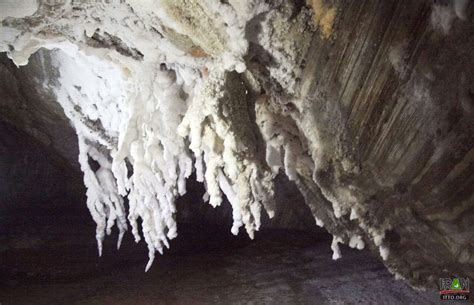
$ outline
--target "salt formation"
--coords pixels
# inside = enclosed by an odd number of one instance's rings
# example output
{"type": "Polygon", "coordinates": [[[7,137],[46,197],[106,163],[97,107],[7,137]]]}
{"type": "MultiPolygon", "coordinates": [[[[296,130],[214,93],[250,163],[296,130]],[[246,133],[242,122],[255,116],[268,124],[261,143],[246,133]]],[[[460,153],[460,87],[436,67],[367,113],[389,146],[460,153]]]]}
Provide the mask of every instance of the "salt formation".
{"type": "MultiPolygon", "coordinates": [[[[186,192],[186,180],[194,170],[198,182],[203,182],[206,188],[205,198],[214,207],[221,204],[225,195],[233,210],[232,234],[237,234],[243,225],[251,239],[259,228],[262,206],[271,218],[274,213],[273,200],[273,178],[282,170],[290,180],[296,181],[301,173],[312,174],[316,169],[311,156],[318,144],[301,141],[304,136],[291,113],[291,96],[297,95],[304,56],[310,45],[312,15],[308,9],[302,9],[292,22],[286,22],[294,13],[295,5],[281,2],[279,10],[274,10],[264,1],[231,1],[227,4],[216,1],[135,1],[100,3],[57,1],[40,1],[35,14],[23,19],[32,26],[25,26],[20,19],[8,18],[4,19],[0,46],[17,65],[26,65],[30,55],[40,48],[52,49],[59,77],[54,89],[58,100],[77,133],[79,144],[79,160],[87,190],[87,206],[97,226],[96,237],[100,256],[104,237],[116,225],[119,231],[118,248],[129,223],[136,242],[140,241],[138,219],[142,221],[142,234],[148,246],[149,258],[146,270],[150,269],[156,251],[161,252],[177,234],[175,199],[186,192]],[[259,74],[247,70],[246,56],[252,43],[259,45],[272,56],[275,63],[269,66],[269,76],[277,85],[259,81],[259,74]],[[278,96],[258,96],[255,103],[248,103],[262,87],[277,86],[278,96]],[[260,28],[257,35],[251,31],[257,24],[260,28]],[[294,33],[292,39],[287,39],[288,33],[294,33]],[[289,106],[277,106],[289,102],[289,106]]],[[[364,244],[359,235],[347,238],[335,235],[332,247],[335,259],[341,256],[337,243],[347,242],[361,250],[364,244]]],[[[345,210],[331,194],[326,194],[332,199],[334,212],[338,218],[345,210]]],[[[32,5],[22,13],[30,14],[37,8],[32,5]]],[[[324,226],[323,221],[315,215],[318,226],[324,226]]]]}
{"type": "Polygon", "coordinates": [[[255,142],[246,104],[245,87],[239,86],[238,74],[226,72],[216,68],[208,77],[198,92],[178,131],[181,136],[188,136],[190,140],[190,147],[196,158],[197,181],[203,181],[203,169],[202,160],[206,163],[205,180],[211,206],[218,206],[222,201],[221,190],[226,195],[233,208],[233,215],[234,223],[232,229],[232,234],[237,234],[239,227],[244,224],[248,234],[253,238],[254,231],[260,227],[260,212],[262,203],[271,214],[270,202],[273,193],[272,186],[273,176],[267,169],[260,169],[256,159],[255,142]],[[237,86],[232,88],[228,86],[237,86]]]}
{"type": "Polygon", "coordinates": [[[222,202],[224,193],[232,206],[234,223],[231,230],[236,235],[243,224],[250,237],[259,229],[262,204],[272,216],[273,173],[259,162],[242,80],[234,71],[242,72],[246,69],[243,59],[249,45],[244,37],[245,21],[266,9],[267,5],[256,1],[238,5],[239,16],[232,6],[215,1],[207,1],[204,5],[193,1],[190,7],[177,5],[173,1],[112,3],[113,15],[105,4],[49,2],[44,0],[31,20],[49,11],[52,23],[42,22],[25,32],[15,26],[16,19],[8,19],[4,22],[9,25],[2,36],[2,49],[19,65],[26,65],[28,56],[41,47],[55,50],[55,63],[60,74],[59,83],[55,88],[58,100],[77,132],[79,144],[79,160],[87,189],[87,205],[97,226],[96,235],[100,255],[104,238],[116,224],[119,231],[118,247],[127,228],[127,216],[136,241],[141,240],[137,220],[142,219],[142,232],[149,249],[149,269],[157,251],[161,253],[169,245],[168,240],[177,236],[175,199],[186,192],[186,180],[195,169],[198,181],[205,183],[211,206],[217,206],[222,202]],[[210,30],[206,35],[196,36],[192,24],[183,23],[175,14],[189,14],[195,23],[210,30]],[[115,50],[98,48],[97,43],[113,46],[115,50]],[[123,197],[128,199],[129,211],[125,210],[123,197]],[[82,22],[68,23],[71,18],[82,19],[82,22]],[[187,12],[178,11],[183,8],[189,8],[187,12]]]}
{"type": "Polygon", "coordinates": [[[18,18],[31,15],[35,13],[38,7],[36,0],[25,0],[20,2],[13,0],[4,0],[0,2],[0,20],[9,17],[13,17],[18,18]]]}
{"type": "Polygon", "coordinates": [[[433,27],[441,31],[446,35],[448,34],[451,28],[453,22],[456,17],[465,20],[466,18],[466,9],[469,1],[465,0],[455,0],[451,3],[448,2],[444,3],[443,2],[434,4],[431,16],[431,22],[433,27]]]}

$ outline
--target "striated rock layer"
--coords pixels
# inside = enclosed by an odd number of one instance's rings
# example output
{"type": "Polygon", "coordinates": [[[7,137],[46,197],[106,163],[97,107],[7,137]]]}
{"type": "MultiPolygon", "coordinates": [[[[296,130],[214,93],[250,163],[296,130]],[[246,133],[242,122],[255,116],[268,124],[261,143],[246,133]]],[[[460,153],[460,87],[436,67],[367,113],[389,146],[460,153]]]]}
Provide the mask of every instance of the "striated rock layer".
{"type": "Polygon", "coordinates": [[[116,225],[120,231],[118,245],[129,225],[137,242],[143,237],[148,245],[150,261],[176,236],[175,200],[186,193],[186,181],[194,171],[197,180],[206,186],[205,201],[216,207],[226,198],[232,206],[233,234],[243,226],[251,238],[260,225],[262,209],[271,217],[275,214],[275,176],[280,172],[297,185],[319,226],[324,226],[333,236],[333,259],[340,257],[338,242],[360,249],[367,247],[378,253],[390,271],[418,286],[435,285],[439,276],[474,276],[474,234],[473,169],[474,55],[474,5],[465,1],[403,3],[399,1],[268,1],[258,0],[236,1],[58,1],[44,0],[13,8],[7,2],[0,32],[0,48],[16,65],[26,65],[32,53],[43,66],[44,76],[35,69],[23,76],[3,61],[2,77],[15,79],[15,89],[29,75],[35,75],[40,98],[32,103],[32,92],[19,92],[2,101],[1,118],[46,143],[68,160],[71,152],[59,140],[70,131],[57,131],[61,118],[55,119],[58,107],[50,99],[55,98],[76,130],[79,146],[79,162],[87,189],[88,207],[97,225],[96,235],[100,254],[103,237],[116,225]],[[19,111],[15,102],[28,106],[19,111]],[[141,220],[141,235],[137,220],[141,220]]]}

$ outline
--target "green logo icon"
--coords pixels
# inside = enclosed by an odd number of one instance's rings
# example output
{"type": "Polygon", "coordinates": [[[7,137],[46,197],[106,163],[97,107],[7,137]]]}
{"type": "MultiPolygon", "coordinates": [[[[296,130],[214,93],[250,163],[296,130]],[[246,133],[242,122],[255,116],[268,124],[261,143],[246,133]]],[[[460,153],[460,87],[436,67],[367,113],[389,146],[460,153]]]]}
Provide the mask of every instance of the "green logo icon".
{"type": "Polygon", "coordinates": [[[454,278],[456,279],[453,279],[451,286],[451,289],[454,290],[460,290],[461,288],[460,282],[458,278],[454,278]]]}

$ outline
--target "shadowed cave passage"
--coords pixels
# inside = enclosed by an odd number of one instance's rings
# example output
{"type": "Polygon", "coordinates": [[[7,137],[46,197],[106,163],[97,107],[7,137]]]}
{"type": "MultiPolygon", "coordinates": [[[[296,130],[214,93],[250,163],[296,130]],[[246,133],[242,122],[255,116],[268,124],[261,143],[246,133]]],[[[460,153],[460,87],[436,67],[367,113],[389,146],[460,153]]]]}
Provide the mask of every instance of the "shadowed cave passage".
{"type": "Polygon", "coordinates": [[[120,252],[115,249],[117,231],[105,239],[103,257],[98,258],[95,238],[95,226],[86,207],[79,172],[62,170],[65,165],[48,155],[45,148],[23,133],[2,122],[0,130],[3,150],[1,160],[3,185],[0,228],[0,303],[5,304],[302,304],[356,303],[401,304],[415,300],[420,304],[434,304],[439,301],[435,292],[417,292],[393,278],[380,262],[366,250],[360,251],[341,246],[343,257],[336,262],[331,259],[331,236],[311,223],[310,211],[300,201],[299,195],[281,187],[276,200],[281,200],[274,220],[263,218],[263,227],[252,242],[243,231],[237,236],[231,235],[231,209],[227,202],[215,209],[202,201],[203,186],[190,182],[187,194],[178,201],[178,237],[171,241],[171,247],[158,257],[148,274],[143,272],[147,259],[147,249],[143,240],[136,246],[130,233],[126,233],[120,252]],[[40,192],[49,185],[53,187],[46,192],[40,192]],[[69,192],[54,192],[55,189],[69,192]]]}

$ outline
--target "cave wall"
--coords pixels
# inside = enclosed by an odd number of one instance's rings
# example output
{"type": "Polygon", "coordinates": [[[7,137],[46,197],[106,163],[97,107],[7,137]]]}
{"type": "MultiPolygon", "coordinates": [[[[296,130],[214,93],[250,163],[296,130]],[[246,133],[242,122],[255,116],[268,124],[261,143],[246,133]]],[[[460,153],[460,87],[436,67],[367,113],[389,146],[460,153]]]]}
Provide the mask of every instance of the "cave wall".
{"type": "Polygon", "coordinates": [[[38,140],[13,126],[1,121],[0,127],[0,210],[4,213],[8,210],[22,209],[30,205],[35,205],[39,207],[43,205],[68,205],[71,198],[79,197],[83,199],[84,189],[81,174],[53,150],[43,146],[38,140]]]}
{"type": "Polygon", "coordinates": [[[471,2],[459,13],[456,1],[447,3],[383,1],[360,1],[347,5],[342,2],[334,4],[339,8],[329,39],[316,34],[307,55],[310,60],[302,76],[301,97],[296,100],[298,111],[294,116],[309,142],[315,144],[315,179],[324,194],[342,214],[339,222],[358,222],[360,227],[373,238],[374,244],[379,233],[385,231],[385,238],[380,252],[389,268],[418,283],[425,280],[433,282],[447,270],[452,274],[472,275],[474,231],[470,225],[474,218],[473,192],[473,97],[474,79],[471,72],[474,67],[474,57],[471,51],[474,47],[474,7],[471,2]],[[385,258],[383,246],[391,250],[385,258]],[[448,16],[447,20],[440,17],[440,12],[448,16]]]}
{"type": "Polygon", "coordinates": [[[52,65],[50,52],[43,49],[35,53],[30,59],[30,65],[18,67],[9,59],[5,53],[0,53],[0,96],[1,94],[0,105],[2,109],[1,117],[3,121],[26,133],[54,152],[78,172],[80,170],[77,162],[77,153],[78,149],[76,133],[65,116],[62,108],[57,102],[56,94],[51,90],[58,78],[57,68],[52,65]]]}

